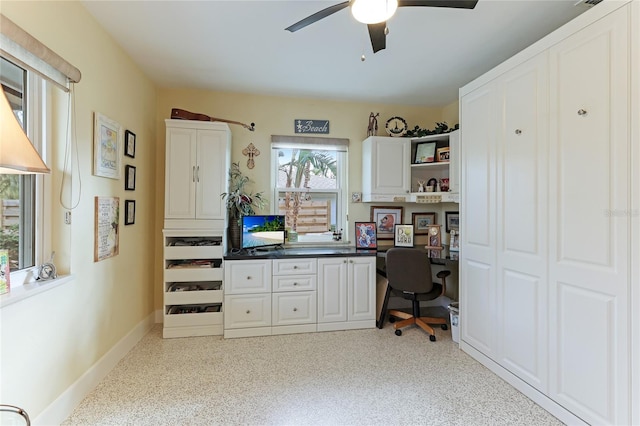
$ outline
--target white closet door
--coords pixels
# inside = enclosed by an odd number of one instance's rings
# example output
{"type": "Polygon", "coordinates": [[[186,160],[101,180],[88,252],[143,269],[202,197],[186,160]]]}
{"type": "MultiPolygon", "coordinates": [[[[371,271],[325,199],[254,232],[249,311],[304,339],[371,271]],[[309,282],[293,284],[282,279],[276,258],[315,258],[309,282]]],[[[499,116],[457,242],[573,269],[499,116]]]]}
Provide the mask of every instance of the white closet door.
{"type": "Polygon", "coordinates": [[[165,219],[195,219],[195,188],[196,138],[196,130],[179,128],[166,128],[166,161],[165,194],[165,219]]]}
{"type": "Polygon", "coordinates": [[[629,294],[630,201],[629,68],[628,5],[605,17],[553,47],[550,51],[551,120],[550,125],[550,280],[550,395],[560,404],[590,424],[629,424],[629,294]]]}
{"type": "Polygon", "coordinates": [[[463,341],[491,358],[495,357],[497,319],[496,308],[496,271],[495,264],[496,234],[495,230],[496,198],[495,185],[497,124],[496,120],[497,96],[494,84],[488,84],[462,97],[460,102],[461,114],[464,126],[461,130],[461,162],[462,172],[460,230],[461,241],[460,262],[461,337],[463,341]]]}
{"type": "Polygon", "coordinates": [[[228,173],[223,166],[225,163],[224,159],[227,157],[227,146],[228,132],[213,130],[198,130],[197,139],[197,143],[198,159],[197,157],[196,216],[199,219],[219,219],[224,220],[226,213],[226,207],[220,195],[226,191],[226,186],[228,173]]]}
{"type": "Polygon", "coordinates": [[[499,363],[539,390],[545,392],[547,384],[547,340],[547,202],[548,188],[547,165],[548,79],[547,56],[544,52],[501,77],[499,83],[502,102],[502,115],[503,119],[498,150],[497,203],[497,249],[498,283],[497,302],[499,319],[496,325],[499,334],[498,341],[499,363]]]}

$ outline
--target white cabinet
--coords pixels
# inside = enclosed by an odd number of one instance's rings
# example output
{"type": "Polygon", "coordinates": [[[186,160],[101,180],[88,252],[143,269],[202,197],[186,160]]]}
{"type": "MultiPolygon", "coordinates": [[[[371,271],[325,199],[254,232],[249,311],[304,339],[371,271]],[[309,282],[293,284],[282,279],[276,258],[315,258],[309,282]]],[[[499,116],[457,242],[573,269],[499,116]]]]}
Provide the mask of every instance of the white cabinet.
{"type": "Polygon", "coordinates": [[[219,194],[227,191],[227,175],[229,167],[231,132],[226,124],[209,122],[167,119],[166,124],[165,211],[165,228],[200,228],[211,225],[223,229],[227,210],[219,194]]]}
{"type": "Polygon", "coordinates": [[[640,366],[640,357],[632,357],[634,306],[630,289],[639,284],[631,271],[634,228],[628,216],[617,217],[613,212],[632,212],[640,197],[629,176],[638,176],[640,158],[632,155],[634,146],[639,147],[638,134],[631,138],[631,128],[638,116],[631,113],[630,27],[639,25],[640,5],[606,1],[598,6],[501,66],[460,90],[462,142],[460,289],[461,347],[566,423],[613,424],[637,424],[640,411],[640,390],[631,378],[640,366]]]}
{"type": "Polygon", "coordinates": [[[222,236],[210,231],[186,231],[164,230],[163,235],[164,244],[163,251],[164,270],[163,275],[163,338],[211,335],[221,335],[223,328],[222,306],[223,298],[223,276],[222,261],[223,257],[222,236]]]}
{"type": "Polygon", "coordinates": [[[318,331],[340,330],[362,328],[369,328],[375,326],[375,257],[349,257],[347,258],[324,258],[318,259],[318,331]]]}
{"type": "Polygon", "coordinates": [[[272,334],[284,334],[316,331],[317,307],[316,283],[317,279],[317,260],[313,258],[293,258],[289,259],[273,259],[272,326],[272,334]]]}
{"type": "Polygon", "coordinates": [[[413,202],[422,203],[445,202],[458,202],[459,172],[459,130],[454,132],[417,138],[402,138],[371,136],[363,141],[363,202],[413,202]],[[436,149],[441,148],[449,148],[449,160],[426,163],[415,163],[416,151],[421,143],[435,144],[434,155],[438,155],[436,149]],[[434,178],[439,184],[443,179],[449,181],[449,188],[445,191],[418,193],[419,186],[418,181],[427,182],[434,178]]]}

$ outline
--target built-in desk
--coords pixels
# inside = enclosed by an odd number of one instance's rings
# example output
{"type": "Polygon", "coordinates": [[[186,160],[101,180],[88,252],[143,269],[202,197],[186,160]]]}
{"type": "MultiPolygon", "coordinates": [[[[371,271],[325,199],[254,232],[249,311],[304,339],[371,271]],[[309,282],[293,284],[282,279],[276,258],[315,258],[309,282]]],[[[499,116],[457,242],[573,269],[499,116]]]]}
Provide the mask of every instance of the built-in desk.
{"type": "Polygon", "coordinates": [[[340,330],[376,327],[376,266],[377,252],[373,250],[358,250],[352,247],[337,247],[304,247],[271,249],[267,251],[244,251],[227,253],[224,257],[224,338],[340,330]]]}

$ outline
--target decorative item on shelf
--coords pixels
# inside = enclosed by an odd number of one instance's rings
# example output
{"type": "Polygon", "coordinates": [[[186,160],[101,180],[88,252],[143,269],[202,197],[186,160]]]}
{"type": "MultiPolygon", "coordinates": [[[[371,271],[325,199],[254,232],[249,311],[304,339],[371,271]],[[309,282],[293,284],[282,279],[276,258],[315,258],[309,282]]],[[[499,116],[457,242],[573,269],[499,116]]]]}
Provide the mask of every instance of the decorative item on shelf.
{"type": "Polygon", "coordinates": [[[452,251],[459,251],[459,231],[455,229],[450,230],[449,245],[449,250],[452,251]]]}
{"type": "Polygon", "coordinates": [[[441,178],[439,184],[440,182],[440,190],[443,192],[448,192],[449,190],[449,178],[441,178]]]}
{"type": "Polygon", "coordinates": [[[239,162],[231,164],[229,171],[229,191],[219,195],[225,200],[228,214],[229,223],[228,224],[230,248],[240,248],[240,243],[241,231],[239,225],[239,219],[244,216],[251,215],[255,215],[255,210],[263,208],[267,202],[262,192],[255,193],[247,191],[246,185],[250,183],[250,179],[241,173],[239,162]]]}
{"type": "Polygon", "coordinates": [[[438,192],[437,188],[438,184],[438,180],[436,178],[432,178],[428,180],[427,185],[428,188],[430,188],[432,189],[427,191],[429,192],[438,192]]]}
{"type": "Polygon", "coordinates": [[[425,192],[425,190],[426,182],[427,181],[418,179],[417,181],[418,185],[418,192],[423,193],[421,192],[425,192]]]}
{"type": "Polygon", "coordinates": [[[436,126],[433,130],[425,129],[421,129],[418,125],[412,130],[407,130],[406,135],[404,136],[411,137],[420,137],[432,135],[448,133],[456,130],[459,128],[459,124],[456,124],[453,128],[449,128],[447,122],[436,122],[436,126]]]}
{"type": "Polygon", "coordinates": [[[439,162],[449,162],[450,160],[450,148],[448,147],[442,147],[437,149],[436,154],[436,161],[439,162]]]}
{"type": "Polygon", "coordinates": [[[373,114],[375,113],[371,112],[369,118],[369,122],[367,132],[367,136],[373,136],[377,135],[378,127],[377,117],[379,117],[380,113],[373,114]]]}
{"type": "Polygon", "coordinates": [[[399,137],[404,136],[407,130],[407,123],[405,119],[401,117],[395,116],[388,119],[385,126],[387,133],[391,136],[395,137],[399,137]]]}
{"type": "Polygon", "coordinates": [[[414,164],[432,163],[435,160],[436,142],[424,142],[416,144],[416,149],[415,153],[414,164]]]}
{"type": "Polygon", "coordinates": [[[246,148],[242,150],[243,155],[248,156],[247,165],[248,169],[253,169],[255,165],[254,158],[260,155],[260,151],[252,144],[254,143],[250,143],[246,148]]]}
{"type": "Polygon", "coordinates": [[[181,119],[190,120],[220,122],[239,125],[250,131],[255,131],[255,124],[253,122],[249,125],[236,121],[213,117],[208,116],[204,114],[190,112],[188,111],[176,108],[173,108],[171,114],[171,119],[181,119]]]}

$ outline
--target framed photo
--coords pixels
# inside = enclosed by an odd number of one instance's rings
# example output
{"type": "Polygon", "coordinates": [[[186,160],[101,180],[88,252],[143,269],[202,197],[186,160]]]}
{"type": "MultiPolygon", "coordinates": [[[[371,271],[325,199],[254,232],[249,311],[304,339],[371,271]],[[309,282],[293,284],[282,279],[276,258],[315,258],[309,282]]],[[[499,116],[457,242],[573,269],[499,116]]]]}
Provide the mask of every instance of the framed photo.
{"type": "Polygon", "coordinates": [[[128,165],[126,165],[125,168],[125,190],[135,190],[136,180],[136,167],[128,165]]]}
{"type": "Polygon", "coordinates": [[[412,213],[412,222],[414,229],[414,235],[426,235],[428,232],[428,225],[435,224],[436,222],[437,214],[434,212],[422,212],[418,213],[412,213]]]}
{"type": "Polygon", "coordinates": [[[136,136],[132,131],[126,130],[125,133],[125,150],[124,154],[129,157],[134,158],[135,158],[135,154],[136,136]]]}
{"type": "Polygon", "coordinates": [[[95,196],[95,203],[94,238],[94,263],[118,255],[119,251],[119,197],[103,197],[95,196]]]}
{"type": "Polygon", "coordinates": [[[450,148],[448,147],[441,147],[443,148],[438,148],[436,152],[437,161],[440,162],[449,162],[450,160],[450,148]]]}
{"type": "Polygon", "coordinates": [[[356,249],[377,249],[377,239],[376,224],[373,222],[355,222],[355,245],[356,249]]]}
{"type": "Polygon", "coordinates": [[[413,225],[395,225],[395,229],[394,234],[395,235],[394,242],[394,246],[399,247],[414,247],[414,230],[413,225]]]}
{"type": "Polygon", "coordinates": [[[99,113],[94,113],[94,166],[93,175],[115,179],[120,179],[120,164],[122,140],[122,128],[118,123],[99,113]]]}
{"type": "Polygon", "coordinates": [[[403,207],[371,206],[371,216],[370,221],[376,224],[378,239],[394,239],[394,226],[397,224],[402,224],[403,207]]]}
{"type": "Polygon", "coordinates": [[[135,223],[135,207],[136,201],[134,200],[125,200],[125,219],[124,224],[127,225],[131,225],[135,223]]]}
{"type": "Polygon", "coordinates": [[[451,232],[451,230],[455,230],[458,231],[459,229],[459,212],[454,212],[446,211],[445,214],[446,232],[451,232]]]}
{"type": "Polygon", "coordinates": [[[431,163],[435,161],[436,142],[425,142],[416,144],[416,149],[414,163],[416,164],[427,163],[431,163]]]}
{"type": "Polygon", "coordinates": [[[455,230],[451,230],[449,240],[449,250],[452,251],[459,251],[459,231],[455,230]]]}

